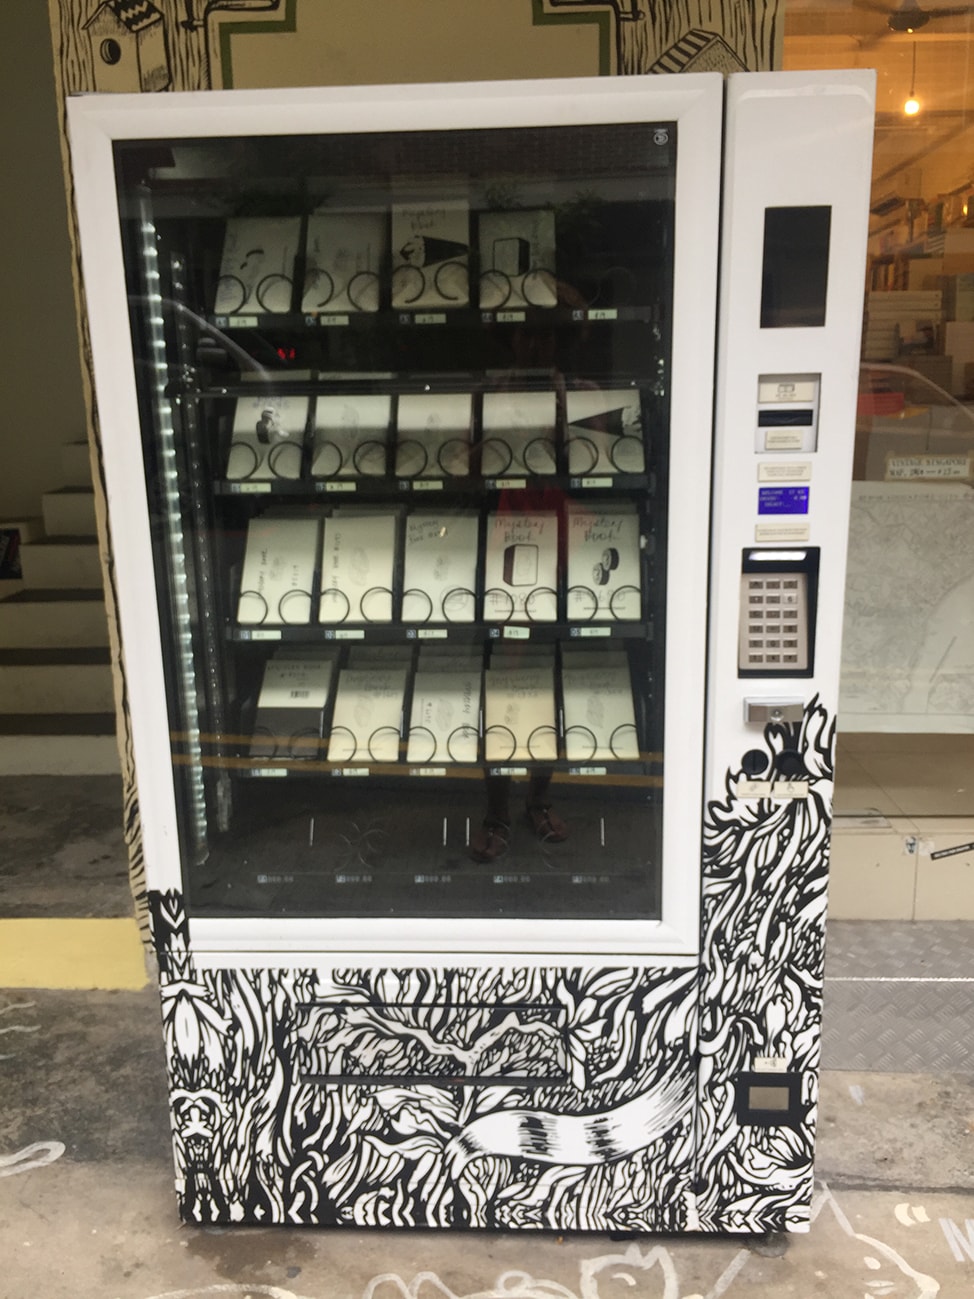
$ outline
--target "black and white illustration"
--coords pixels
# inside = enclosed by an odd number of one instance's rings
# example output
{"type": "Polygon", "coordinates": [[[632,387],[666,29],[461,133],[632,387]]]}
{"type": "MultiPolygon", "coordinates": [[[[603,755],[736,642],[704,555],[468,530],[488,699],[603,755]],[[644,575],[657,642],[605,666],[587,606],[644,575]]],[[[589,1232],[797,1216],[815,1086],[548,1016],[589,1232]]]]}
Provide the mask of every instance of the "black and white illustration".
{"type": "Polygon", "coordinates": [[[726,799],[710,805],[706,820],[702,966],[679,969],[420,968],[196,970],[187,948],[187,926],[179,894],[151,895],[155,942],[162,948],[162,994],[172,1092],[180,1208],[187,1221],[409,1226],[531,1227],[563,1230],[768,1231],[809,1221],[824,947],[825,886],[834,721],[821,704],[813,701],[800,724],[768,727],[764,740],[769,765],[797,753],[805,773],[807,797],[744,803],[735,793],[740,772],[727,772],[726,799]],[[801,1079],[802,1123],[758,1129],[741,1125],[735,1114],[735,1078],[762,1057],[780,1060],[801,1079]]]}
{"type": "Polygon", "coordinates": [[[812,1190],[812,1156],[817,1107],[829,841],[836,721],[817,698],[807,706],[802,722],[767,726],[764,738],[768,772],[787,771],[799,786],[800,798],[746,800],[736,794],[743,771],[728,772],[725,798],[707,806],[704,827],[704,867],[699,1038],[697,1211],[701,1230],[761,1231],[780,1230],[807,1222],[812,1190]],[[740,1123],[735,1112],[735,1079],[763,1057],[799,1079],[801,1123],[764,1128],[740,1123]]]}

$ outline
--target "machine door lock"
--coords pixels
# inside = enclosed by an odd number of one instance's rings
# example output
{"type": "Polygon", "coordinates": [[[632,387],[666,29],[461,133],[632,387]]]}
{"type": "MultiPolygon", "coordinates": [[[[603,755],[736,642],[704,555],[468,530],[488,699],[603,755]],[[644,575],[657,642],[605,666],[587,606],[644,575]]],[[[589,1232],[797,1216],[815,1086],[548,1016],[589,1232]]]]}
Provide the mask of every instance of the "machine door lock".
{"type": "Polygon", "coordinates": [[[744,719],[746,724],[764,725],[778,723],[799,723],[803,720],[805,704],[803,699],[791,697],[779,697],[775,698],[744,698],[744,719]]]}

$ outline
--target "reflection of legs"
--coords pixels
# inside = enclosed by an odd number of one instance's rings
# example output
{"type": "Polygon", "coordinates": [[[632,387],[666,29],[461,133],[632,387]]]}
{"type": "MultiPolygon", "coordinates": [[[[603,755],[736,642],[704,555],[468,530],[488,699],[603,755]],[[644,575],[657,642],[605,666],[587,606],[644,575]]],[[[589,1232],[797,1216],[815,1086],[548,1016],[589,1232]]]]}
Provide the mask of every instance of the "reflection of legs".
{"type": "Polygon", "coordinates": [[[487,809],[482,826],[472,834],[469,847],[470,856],[477,862],[491,862],[505,853],[509,845],[511,821],[509,806],[511,778],[507,776],[495,776],[485,775],[487,809]]]}
{"type": "Polygon", "coordinates": [[[537,837],[547,843],[563,842],[568,836],[567,828],[561,818],[553,811],[548,800],[548,790],[553,774],[550,769],[538,769],[531,775],[526,804],[526,812],[528,821],[537,837]]]}

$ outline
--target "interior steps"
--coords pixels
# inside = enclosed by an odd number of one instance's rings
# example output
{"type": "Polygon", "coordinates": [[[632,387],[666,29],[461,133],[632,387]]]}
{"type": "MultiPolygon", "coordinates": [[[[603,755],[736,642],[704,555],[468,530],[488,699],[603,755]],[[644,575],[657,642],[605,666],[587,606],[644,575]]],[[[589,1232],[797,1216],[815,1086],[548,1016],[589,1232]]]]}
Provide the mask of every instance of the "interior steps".
{"type": "Polygon", "coordinates": [[[114,692],[87,443],[75,442],[61,449],[61,487],[42,494],[42,518],[0,524],[20,529],[21,579],[0,582],[0,775],[44,775],[117,774],[119,765],[115,733],[114,692]]]}

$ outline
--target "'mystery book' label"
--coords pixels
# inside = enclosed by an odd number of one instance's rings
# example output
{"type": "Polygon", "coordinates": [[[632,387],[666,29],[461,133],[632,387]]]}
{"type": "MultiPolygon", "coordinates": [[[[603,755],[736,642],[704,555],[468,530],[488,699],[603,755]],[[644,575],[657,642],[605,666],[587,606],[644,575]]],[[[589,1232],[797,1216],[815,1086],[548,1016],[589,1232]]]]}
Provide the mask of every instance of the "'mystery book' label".
{"type": "Polygon", "coordinates": [[[425,311],[433,308],[466,307],[469,301],[468,269],[469,257],[469,209],[466,202],[457,201],[437,204],[396,204],[392,210],[392,308],[425,311]]]}
{"type": "Polygon", "coordinates": [[[487,519],[485,566],[484,620],[495,622],[550,622],[557,619],[558,516],[553,512],[524,513],[491,513],[487,519]]]}
{"type": "Polygon", "coordinates": [[[639,519],[634,507],[623,502],[616,503],[571,501],[566,512],[568,573],[567,614],[571,621],[614,620],[638,621],[641,615],[640,536],[639,519]]]}

